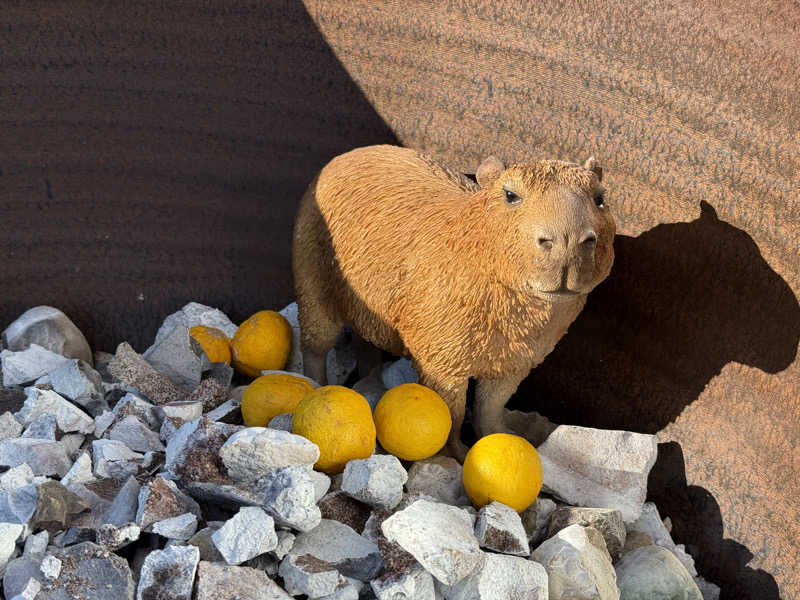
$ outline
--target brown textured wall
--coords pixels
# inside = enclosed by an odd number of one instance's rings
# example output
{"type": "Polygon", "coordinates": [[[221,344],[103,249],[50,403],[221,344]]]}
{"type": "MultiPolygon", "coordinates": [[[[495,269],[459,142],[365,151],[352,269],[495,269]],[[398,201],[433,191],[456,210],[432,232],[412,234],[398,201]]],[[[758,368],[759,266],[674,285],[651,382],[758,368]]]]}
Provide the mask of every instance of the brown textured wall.
{"type": "Polygon", "coordinates": [[[227,2],[31,1],[5,1],[0,22],[0,326],[34,304],[51,303],[67,311],[97,347],[110,349],[123,338],[145,347],[163,316],[191,298],[220,306],[235,318],[290,300],[289,235],[296,201],[315,170],[330,157],[351,147],[397,139],[471,172],[488,152],[510,161],[539,156],[581,160],[593,152],[603,161],[619,231],[616,268],[555,352],[527,381],[514,402],[542,410],[558,421],[657,432],[663,443],[650,494],[675,524],[675,536],[697,550],[701,572],[722,583],[724,598],[800,598],[800,516],[796,499],[800,494],[800,367],[796,358],[800,321],[799,149],[800,10],[791,0],[701,3],[677,2],[431,2],[227,2]]]}

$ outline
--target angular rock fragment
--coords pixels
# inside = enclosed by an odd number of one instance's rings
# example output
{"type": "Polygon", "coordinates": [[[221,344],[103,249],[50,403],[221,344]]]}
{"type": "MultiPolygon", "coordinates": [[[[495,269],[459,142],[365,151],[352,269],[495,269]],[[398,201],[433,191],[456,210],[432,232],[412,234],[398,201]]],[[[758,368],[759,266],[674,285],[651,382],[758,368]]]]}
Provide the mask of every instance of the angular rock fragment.
{"type": "Polygon", "coordinates": [[[53,415],[41,415],[32,420],[23,433],[21,437],[28,438],[44,439],[52,441],[56,441],[56,434],[57,430],[56,419],[53,415]]]}
{"type": "Polygon", "coordinates": [[[446,504],[459,505],[469,505],[470,501],[466,494],[462,481],[462,466],[453,457],[435,456],[428,459],[414,462],[408,472],[408,479],[406,483],[406,488],[409,494],[424,493],[446,504]]]}
{"type": "Polygon", "coordinates": [[[157,331],[153,347],[167,336],[177,325],[189,328],[200,325],[219,329],[232,338],[238,328],[221,310],[195,302],[189,302],[179,310],[167,316],[157,331]]]}
{"type": "Polygon", "coordinates": [[[55,579],[59,576],[61,569],[62,561],[52,555],[46,555],[42,560],[40,564],[40,569],[47,580],[48,579],[55,579]]]}
{"type": "Polygon", "coordinates": [[[355,349],[352,344],[351,334],[344,331],[338,337],[334,346],[328,353],[326,359],[326,372],[328,384],[333,385],[343,385],[355,371],[357,367],[357,357],[355,349]]]}
{"type": "Polygon", "coordinates": [[[32,534],[27,537],[25,541],[23,553],[26,556],[42,556],[46,552],[50,537],[48,531],[42,531],[36,534],[32,534]]]}
{"type": "Polygon", "coordinates": [[[231,565],[238,565],[250,559],[275,549],[278,542],[275,531],[273,519],[260,508],[256,507],[244,507],[211,536],[212,541],[227,563],[231,565]]]}
{"type": "Polygon", "coordinates": [[[402,358],[390,363],[386,364],[382,370],[381,375],[381,380],[384,387],[388,390],[406,383],[419,383],[419,377],[410,360],[402,358]]]}
{"type": "Polygon", "coordinates": [[[198,501],[223,509],[236,511],[243,506],[262,506],[264,495],[251,487],[209,482],[191,482],[184,486],[187,492],[198,501]]]}
{"type": "Polygon", "coordinates": [[[0,476],[0,491],[9,491],[33,483],[35,479],[40,479],[43,481],[47,478],[35,477],[33,471],[28,465],[24,464],[11,468],[0,476]]]}
{"type": "Polygon", "coordinates": [[[368,581],[374,578],[381,569],[382,563],[378,547],[367,539],[359,535],[351,528],[337,521],[322,520],[316,528],[298,535],[289,554],[300,558],[304,557],[330,565],[344,575],[363,581],[368,581]]]}
{"type": "Polygon", "coordinates": [[[54,391],[29,386],[26,390],[26,399],[22,408],[15,416],[23,425],[28,426],[36,419],[43,416],[54,416],[58,428],[63,432],[94,433],[95,427],[93,418],[54,391]]]}
{"type": "Polygon", "coordinates": [[[66,362],[56,369],[49,373],[50,384],[55,392],[79,405],[91,415],[96,416],[108,408],[105,398],[105,392],[100,375],[87,363],[81,360],[72,359],[66,362]]]}
{"type": "Polygon", "coordinates": [[[8,562],[12,557],[16,550],[16,542],[23,532],[23,525],[14,523],[0,523],[0,574],[2,573],[8,562]]]}
{"type": "Polygon", "coordinates": [[[126,341],[117,346],[116,354],[109,364],[109,371],[117,379],[135,388],[147,397],[152,402],[159,405],[182,400],[185,393],[168,378],[157,371],[137,353],[133,349],[126,341]]]}
{"type": "Polygon", "coordinates": [[[56,369],[70,359],[50,351],[36,344],[31,344],[27,349],[19,351],[4,350],[0,351],[0,362],[2,366],[3,386],[16,386],[31,382],[56,369]]]}
{"type": "Polygon", "coordinates": [[[511,411],[504,409],[503,418],[504,424],[511,432],[521,436],[538,448],[549,436],[554,431],[557,426],[548,419],[535,411],[526,412],[515,410],[511,411]]]}
{"type": "Polygon", "coordinates": [[[318,447],[304,437],[283,431],[260,427],[248,427],[233,434],[220,449],[219,453],[230,477],[235,481],[242,483],[250,483],[280,468],[296,466],[304,466],[310,469],[317,461],[320,455],[318,447]]]}
{"type": "Polygon", "coordinates": [[[139,526],[132,522],[119,526],[113,525],[109,523],[101,525],[97,530],[96,535],[96,543],[111,551],[116,551],[134,542],[139,539],[141,531],[139,526]]]}
{"type": "Polygon", "coordinates": [[[3,577],[3,592],[6,598],[15,598],[17,595],[22,594],[28,583],[32,581],[38,584],[45,579],[39,567],[41,556],[23,556],[10,560],[7,565],[3,577]]]}
{"type": "Polygon", "coordinates": [[[156,408],[160,414],[161,419],[168,417],[177,418],[185,422],[193,421],[203,417],[203,404],[199,401],[180,401],[169,403],[156,408]]]}
{"type": "Polygon", "coordinates": [[[64,487],[61,483],[54,481],[48,481],[38,486],[38,498],[37,505],[33,520],[33,526],[34,530],[44,529],[52,534],[70,527],[75,516],[89,509],[89,505],[81,498],[64,487]]]}
{"type": "Polygon", "coordinates": [[[279,312],[289,323],[292,328],[292,340],[290,353],[284,370],[295,374],[301,374],[304,372],[303,365],[303,360],[301,348],[301,332],[298,317],[298,308],[295,301],[282,309],[279,312]]]}
{"type": "Polygon", "coordinates": [[[359,600],[360,595],[359,592],[363,588],[364,584],[358,580],[351,578],[343,577],[333,592],[318,599],[319,600],[359,600]]]}
{"type": "Polygon", "coordinates": [[[492,502],[479,510],[475,526],[475,535],[481,547],[497,552],[519,556],[528,556],[530,552],[527,536],[519,514],[513,509],[499,502],[492,502]]]}
{"type": "Polygon", "coordinates": [[[319,508],[323,519],[335,520],[349,526],[359,533],[363,531],[366,523],[372,513],[372,509],[367,505],[360,501],[353,498],[342,491],[334,491],[324,496],[318,503],[319,508]]]}
{"type": "Polygon", "coordinates": [[[177,386],[191,391],[199,385],[202,377],[202,372],[211,366],[199,343],[190,336],[188,328],[182,325],[178,325],[144,353],[143,358],[157,371],[166,376],[177,386]]]}
{"type": "Polygon", "coordinates": [[[162,550],[154,550],[147,555],[142,566],[136,596],[137,600],[191,600],[195,576],[199,560],[199,550],[193,546],[171,546],[162,550]]]}
{"type": "Polygon", "coordinates": [[[380,375],[376,370],[360,380],[353,385],[352,389],[366,398],[373,412],[375,407],[387,390],[383,384],[380,375]]]}
{"type": "Polygon", "coordinates": [[[218,564],[201,560],[198,567],[196,588],[194,600],[291,600],[291,597],[262,571],[253,568],[218,564]]]}
{"type": "Polygon", "coordinates": [[[187,540],[187,544],[198,547],[201,561],[220,562],[224,563],[225,559],[219,552],[213,542],[212,536],[224,523],[213,522],[214,524],[209,523],[209,526],[197,531],[192,537],[187,540]]]}
{"type": "Polygon", "coordinates": [[[141,489],[137,479],[131,475],[115,494],[112,501],[103,515],[103,522],[109,524],[119,527],[134,521],[138,510],[138,500],[141,489]]]}
{"type": "Polygon", "coordinates": [[[309,531],[319,524],[321,517],[320,509],[316,505],[315,487],[309,469],[303,466],[294,466],[279,469],[271,472],[256,483],[256,490],[261,496],[263,508],[273,517],[279,526],[289,527],[302,531],[309,531]]]}
{"type": "Polygon", "coordinates": [[[443,589],[445,599],[450,600],[548,600],[548,575],[542,565],[524,558],[488,553],[481,568],[454,585],[443,589]]]}
{"type": "Polygon", "coordinates": [[[373,542],[379,549],[386,573],[406,573],[420,566],[414,557],[395,542],[387,539],[382,530],[382,523],[392,515],[391,511],[383,509],[374,509],[365,524],[362,534],[365,538],[373,542]]]}
{"type": "Polygon", "coordinates": [[[226,468],[219,453],[220,449],[230,436],[242,428],[236,426],[215,422],[206,416],[202,419],[184,424],[170,439],[167,445],[165,470],[177,477],[185,484],[192,482],[215,482],[228,484],[233,482],[228,476],[226,468]]]}
{"type": "Polygon", "coordinates": [[[190,513],[199,518],[203,517],[199,507],[193,499],[179,490],[174,482],[157,475],[149,484],[142,487],[139,494],[138,507],[135,520],[143,531],[151,531],[151,527],[157,522],[190,513]]]}
{"type": "Polygon", "coordinates": [[[92,442],[93,468],[95,476],[99,478],[111,478],[119,480],[123,480],[139,472],[144,455],[131,450],[122,442],[104,439],[92,442]]]}
{"type": "Polygon", "coordinates": [[[34,600],[41,589],[41,585],[37,579],[30,578],[20,593],[10,598],[10,600],[34,600]]]}
{"type": "Polygon", "coordinates": [[[614,561],[619,557],[625,544],[626,536],[626,529],[620,511],[610,509],[568,507],[558,507],[551,515],[548,530],[547,537],[551,537],[561,530],[568,526],[576,523],[583,526],[592,526],[603,535],[609,553],[614,561]]]}
{"type": "MultiPolygon", "coordinates": [[[[206,417],[213,421],[232,424],[241,424],[243,420],[241,412],[241,397],[237,398],[229,398],[229,399],[221,404],[213,410],[207,413],[206,417]]],[[[234,392],[238,393],[239,388],[234,388],[234,392]]]]}
{"type": "Polygon", "coordinates": [[[93,359],[91,349],[83,334],[71,320],[61,311],[53,307],[41,305],[27,310],[10,324],[2,333],[2,339],[5,347],[13,351],[19,351],[24,350],[34,344],[65,357],[81,359],[91,364],[93,359]]]}
{"type": "Polygon", "coordinates": [[[38,494],[36,484],[30,484],[5,491],[0,492],[0,523],[17,524],[22,525],[24,529],[23,533],[27,534],[30,529],[31,524],[36,508],[38,500],[38,494]]]}
{"type": "Polygon", "coordinates": [[[7,412],[0,414],[0,441],[7,439],[19,437],[23,430],[23,425],[16,419],[12,413],[7,411],[7,412]]]}
{"type": "Polygon", "coordinates": [[[374,455],[366,459],[352,460],[347,463],[343,473],[341,489],[352,497],[374,507],[392,509],[398,505],[403,495],[403,486],[408,478],[408,474],[398,459],[391,455],[374,455]]]}
{"type": "Polygon", "coordinates": [[[292,548],[297,537],[291,532],[284,530],[277,530],[276,533],[278,542],[276,547],[272,552],[278,560],[282,559],[292,548]]]}
{"type": "Polygon", "coordinates": [[[310,472],[315,490],[315,502],[319,502],[325,495],[331,487],[331,478],[327,475],[318,471],[312,470],[310,472]]]}
{"type": "Polygon", "coordinates": [[[614,568],[601,534],[593,528],[574,524],[560,531],[554,536],[544,542],[532,552],[531,559],[543,565],[548,575],[549,594],[551,600],[617,600],[619,596],[614,568]]]}
{"type": "Polygon", "coordinates": [[[129,416],[133,416],[146,425],[151,430],[156,431],[160,428],[162,419],[160,407],[156,406],[133,393],[128,392],[119,399],[113,410],[114,421],[120,421],[129,416]]]}
{"type": "Polygon", "coordinates": [[[292,413],[282,413],[272,418],[268,424],[267,427],[271,429],[284,431],[288,432],[292,432],[293,417],[292,413]]]}
{"type": "Polygon", "coordinates": [[[191,513],[185,513],[185,514],[158,521],[151,526],[151,532],[166,538],[181,541],[186,541],[194,535],[197,529],[198,521],[197,517],[191,513]]]}
{"type": "Polygon", "coordinates": [[[535,500],[533,504],[520,514],[521,519],[527,535],[530,548],[538,546],[540,542],[544,540],[546,536],[551,514],[556,510],[557,506],[555,502],[549,499],[540,496],[535,500]]]}
{"type": "Polygon", "coordinates": [[[620,510],[626,523],[634,522],[640,515],[646,495],[648,474],[655,461],[657,452],[655,436],[622,431],[597,429],[560,425],[538,449],[543,469],[543,490],[559,497],[571,505],[600,507],[620,510]]]}
{"type": "Polygon", "coordinates": [[[418,565],[407,572],[389,572],[371,581],[370,584],[377,600],[413,599],[418,600],[436,600],[433,576],[418,565]]]}
{"type": "Polygon", "coordinates": [[[163,452],[165,448],[160,439],[158,434],[147,427],[135,416],[129,415],[118,422],[112,427],[107,436],[109,439],[121,442],[132,450],[143,453],[148,451],[157,452],[163,452]]]}
{"type": "Polygon", "coordinates": [[[109,427],[115,422],[115,415],[113,412],[106,410],[94,418],[94,434],[96,438],[101,438],[109,427]]]}
{"type": "Polygon", "coordinates": [[[689,573],[671,551],[658,545],[652,545],[639,548],[625,555],[616,565],[617,582],[620,594],[620,600],[637,600],[643,598],[651,600],[704,600],[699,589],[689,573]]]}
{"type": "Polygon", "coordinates": [[[209,377],[202,380],[198,386],[187,397],[187,401],[198,402],[202,404],[204,411],[212,411],[225,403],[228,397],[229,386],[220,382],[214,378],[209,377]]]}
{"type": "Polygon", "coordinates": [[[654,544],[665,548],[672,552],[684,566],[692,577],[697,576],[697,571],[692,556],[687,553],[683,545],[676,545],[659,514],[656,505],[650,501],[644,504],[642,512],[640,516],[634,523],[630,524],[628,528],[630,532],[636,532],[647,534],[652,540],[654,544]]]}
{"type": "Polygon", "coordinates": [[[387,540],[396,542],[409,553],[429,572],[445,585],[453,585],[481,566],[484,556],[473,533],[473,522],[468,513],[459,508],[425,500],[417,500],[406,508],[396,513],[384,521],[381,527],[387,540]]]}
{"type": "Polygon", "coordinates": [[[91,542],[83,542],[59,551],[53,555],[62,562],[58,579],[42,581],[42,589],[36,597],[37,600],[61,600],[77,596],[84,600],[107,600],[111,598],[123,600],[133,600],[135,587],[131,571],[126,560],[91,542]]]}
{"type": "Polygon", "coordinates": [[[13,438],[0,441],[0,466],[15,467],[25,464],[29,466],[35,475],[56,475],[61,476],[65,475],[72,465],[65,448],[60,442],[34,438],[13,438]]]}
{"type": "Polygon", "coordinates": [[[321,598],[329,594],[334,593],[339,585],[344,579],[340,573],[333,567],[322,561],[317,560],[313,556],[301,555],[299,556],[288,553],[280,563],[279,574],[283,578],[285,590],[293,597],[304,593],[310,598],[321,598]]]}

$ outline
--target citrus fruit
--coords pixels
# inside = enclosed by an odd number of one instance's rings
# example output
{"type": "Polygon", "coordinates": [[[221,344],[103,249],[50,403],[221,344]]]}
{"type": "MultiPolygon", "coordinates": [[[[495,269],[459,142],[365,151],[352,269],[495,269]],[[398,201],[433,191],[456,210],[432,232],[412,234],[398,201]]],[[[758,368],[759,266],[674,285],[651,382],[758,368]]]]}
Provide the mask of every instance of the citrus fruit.
{"type": "Polygon", "coordinates": [[[306,394],[295,408],[293,416],[292,432],[302,436],[317,444],[320,450],[320,458],[314,467],[331,475],[341,472],[349,460],[366,458],[371,455],[375,447],[376,434],[370,406],[362,395],[346,387],[333,385],[318,388],[306,394]]]}
{"type": "Polygon", "coordinates": [[[243,322],[238,328],[231,341],[231,348],[233,365],[239,372],[252,377],[258,377],[262,370],[272,370],[281,369],[285,366],[291,349],[292,329],[288,321],[277,311],[265,310],[256,313],[243,322]]]}
{"type": "Polygon", "coordinates": [[[383,448],[399,458],[412,461],[425,459],[437,453],[446,443],[451,427],[451,417],[449,409],[441,397],[432,389],[416,383],[406,383],[388,390],[381,398],[374,411],[374,418],[378,440],[383,448]]]}
{"type": "Polygon", "coordinates": [[[474,506],[479,508],[493,501],[498,501],[520,512],[529,507],[537,497],[542,485],[542,467],[538,452],[528,441],[517,435],[498,433],[482,437],[467,453],[463,466],[463,481],[465,489],[474,506]]]}
{"type": "Polygon", "coordinates": [[[241,410],[245,425],[249,427],[266,427],[272,418],[280,414],[293,412],[297,404],[308,392],[313,391],[314,387],[307,379],[287,373],[270,373],[257,378],[247,386],[241,400],[241,410]]]}
{"type": "Polygon", "coordinates": [[[216,328],[202,325],[198,325],[190,328],[189,333],[201,346],[206,354],[210,362],[223,362],[229,365],[231,360],[230,345],[230,340],[224,332],[216,328]]]}

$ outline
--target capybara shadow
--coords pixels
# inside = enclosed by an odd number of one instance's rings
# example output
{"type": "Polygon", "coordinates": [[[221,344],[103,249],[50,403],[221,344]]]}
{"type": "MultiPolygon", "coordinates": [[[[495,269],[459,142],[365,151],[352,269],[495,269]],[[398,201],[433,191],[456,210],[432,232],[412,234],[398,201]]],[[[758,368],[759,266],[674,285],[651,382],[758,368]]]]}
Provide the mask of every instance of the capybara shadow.
{"type": "Polygon", "coordinates": [[[615,239],[615,263],[610,276],[589,295],[586,307],[554,350],[522,384],[508,406],[540,412],[558,423],[655,433],[674,420],[728,362],[736,361],[775,374],[793,363],[800,337],[800,306],[790,287],[765,261],[749,234],[719,219],[711,204],[701,202],[701,216],[693,222],[662,224],[636,237],[618,235],[615,239]]]}

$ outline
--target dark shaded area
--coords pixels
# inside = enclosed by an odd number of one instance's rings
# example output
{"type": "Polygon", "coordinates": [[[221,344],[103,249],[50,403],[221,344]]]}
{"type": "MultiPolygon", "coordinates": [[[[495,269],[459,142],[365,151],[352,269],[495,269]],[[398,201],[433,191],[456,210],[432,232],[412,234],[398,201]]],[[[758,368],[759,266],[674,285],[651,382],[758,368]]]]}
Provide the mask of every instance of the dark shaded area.
{"type": "Polygon", "coordinates": [[[93,349],[112,350],[125,339],[140,351],[150,344],[161,319],[192,299],[219,307],[237,322],[262,308],[279,308],[292,299],[290,243],[295,208],[307,184],[330,158],[354,147],[397,140],[338,61],[299,0],[284,0],[245,6],[222,1],[161,4],[157,9],[144,3],[54,2],[9,3],[0,18],[3,41],[0,86],[0,253],[0,329],[29,307],[48,303],[65,311],[86,335],[93,349]]]}
{"type": "Polygon", "coordinates": [[[800,306],[788,284],[765,262],[749,234],[719,219],[711,205],[701,202],[701,216],[696,221],[659,225],[635,238],[620,236],[615,237],[615,262],[610,277],[589,295],[586,307],[551,354],[525,380],[509,406],[519,408],[531,407],[558,423],[655,433],[672,421],[699,396],[710,379],[732,360],[775,374],[789,366],[795,358],[800,337],[800,306]]]}

